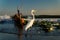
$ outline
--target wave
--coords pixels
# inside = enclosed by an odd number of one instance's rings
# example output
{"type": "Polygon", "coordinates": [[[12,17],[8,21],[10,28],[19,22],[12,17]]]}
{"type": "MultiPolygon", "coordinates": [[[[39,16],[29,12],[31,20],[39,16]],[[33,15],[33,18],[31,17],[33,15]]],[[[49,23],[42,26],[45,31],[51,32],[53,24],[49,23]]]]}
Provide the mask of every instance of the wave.
{"type": "Polygon", "coordinates": [[[0,16],[0,24],[3,23],[12,23],[13,20],[12,20],[11,16],[5,15],[4,16],[0,16]]]}
{"type": "Polygon", "coordinates": [[[3,15],[5,16],[0,16],[0,20],[9,19],[11,19],[11,17],[7,15],[3,15]]]}

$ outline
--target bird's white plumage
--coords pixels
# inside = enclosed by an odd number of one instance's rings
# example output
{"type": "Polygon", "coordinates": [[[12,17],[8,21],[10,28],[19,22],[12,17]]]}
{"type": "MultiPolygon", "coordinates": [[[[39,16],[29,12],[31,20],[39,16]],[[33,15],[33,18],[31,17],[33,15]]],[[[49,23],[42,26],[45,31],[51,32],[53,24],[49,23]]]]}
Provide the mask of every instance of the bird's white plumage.
{"type": "Polygon", "coordinates": [[[28,28],[29,30],[30,26],[31,28],[35,20],[34,14],[35,10],[32,10],[31,13],[33,17],[33,19],[29,21],[29,22],[26,26],[25,30],[26,32],[28,28]]]}
{"type": "Polygon", "coordinates": [[[34,19],[30,21],[26,26],[25,30],[26,32],[28,28],[32,27],[34,20],[34,19]]]}

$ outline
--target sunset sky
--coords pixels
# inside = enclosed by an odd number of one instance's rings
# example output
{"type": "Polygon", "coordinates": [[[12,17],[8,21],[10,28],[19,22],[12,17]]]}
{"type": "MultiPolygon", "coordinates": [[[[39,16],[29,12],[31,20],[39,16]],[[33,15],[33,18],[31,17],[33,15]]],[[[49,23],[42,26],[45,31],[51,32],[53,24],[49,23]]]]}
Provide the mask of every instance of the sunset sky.
{"type": "Polygon", "coordinates": [[[6,15],[4,14],[11,15],[15,15],[13,14],[17,13],[17,7],[18,5],[19,9],[23,14],[24,15],[30,15],[30,11],[33,9],[37,10],[36,11],[36,13],[34,14],[39,15],[57,15],[55,14],[60,15],[60,0],[0,0],[0,15],[6,15]]]}

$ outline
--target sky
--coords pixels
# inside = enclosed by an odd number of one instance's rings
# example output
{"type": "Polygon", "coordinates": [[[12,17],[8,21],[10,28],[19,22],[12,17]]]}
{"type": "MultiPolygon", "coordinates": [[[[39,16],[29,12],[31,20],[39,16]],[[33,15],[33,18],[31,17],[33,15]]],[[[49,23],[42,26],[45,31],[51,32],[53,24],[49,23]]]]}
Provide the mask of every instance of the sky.
{"type": "Polygon", "coordinates": [[[17,6],[19,8],[20,12],[24,15],[32,15],[30,13],[32,9],[35,9],[36,11],[35,15],[60,15],[60,0],[0,0],[0,15],[5,15],[5,14],[9,15],[13,15],[17,13],[17,6]]]}

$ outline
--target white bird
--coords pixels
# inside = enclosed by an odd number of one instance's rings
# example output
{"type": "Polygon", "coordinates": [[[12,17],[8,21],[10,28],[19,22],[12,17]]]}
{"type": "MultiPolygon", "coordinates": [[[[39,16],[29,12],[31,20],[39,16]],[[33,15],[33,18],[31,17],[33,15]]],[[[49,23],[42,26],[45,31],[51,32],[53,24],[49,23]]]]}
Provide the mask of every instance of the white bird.
{"type": "Polygon", "coordinates": [[[35,20],[34,14],[35,10],[32,10],[31,13],[33,17],[33,19],[29,21],[27,25],[26,26],[25,31],[26,31],[31,27],[32,27],[33,24],[35,20]]]}

